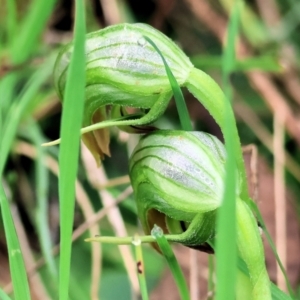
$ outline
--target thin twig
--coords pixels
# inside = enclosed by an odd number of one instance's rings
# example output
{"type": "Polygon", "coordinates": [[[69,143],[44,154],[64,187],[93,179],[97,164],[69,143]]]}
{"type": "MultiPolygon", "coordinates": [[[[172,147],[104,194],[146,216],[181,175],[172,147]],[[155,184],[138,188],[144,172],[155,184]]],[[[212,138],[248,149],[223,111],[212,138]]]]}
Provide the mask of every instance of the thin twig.
{"type": "MultiPolygon", "coordinates": [[[[20,243],[27,271],[31,267],[35,264],[35,259],[26,234],[16,205],[12,203],[11,206],[11,210],[13,215],[14,223],[20,243]]],[[[37,299],[41,299],[50,300],[49,294],[47,292],[40,276],[37,272],[29,278],[29,282],[32,289],[31,292],[37,299]]]]}
{"type": "MultiPolygon", "coordinates": [[[[86,147],[82,143],[82,151],[84,159],[83,163],[84,163],[89,181],[96,189],[100,182],[102,186],[107,184],[108,181],[105,173],[103,167],[98,168],[95,162],[93,157],[86,147]]],[[[139,293],[139,285],[137,276],[135,270],[135,261],[131,252],[127,246],[118,245],[119,249],[124,262],[124,264],[131,282],[133,290],[133,297],[137,297],[139,293]]],[[[112,227],[115,232],[116,236],[128,236],[126,228],[122,217],[118,207],[113,207],[107,214],[108,219],[112,227]]],[[[101,199],[104,207],[111,206],[115,201],[111,194],[106,190],[99,190],[98,192],[101,199]]]]}
{"type": "Polygon", "coordinates": [[[199,269],[198,258],[197,256],[199,252],[193,249],[189,249],[190,263],[190,296],[191,300],[198,300],[200,296],[200,292],[199,290],[200,286],[199,284],[199,280],[198,267],[199,269]]]}
{"type": "Polygon", "coordinates": [[[256,4],[260,13],[261,16],[264,21],[264,23],[268,25],[270,31],[271,30],[278,24],[278,23],[280,19],[280,14],[277,8],[277,3],[273,0],[263,0],[265,1],[256,0],[256,4]]]}
{"type": "Polygon", "coordinates": [[[121,17],[120,10],[119,12],[119,7],[116,0],[100,0],[100,2],[102,6],[103,11],[106,24],[108,25],[117,24],[122,22],[121,17]]]}
{"type": "MultiPolygon", "coordinates": [[[[284,126],[284,117],[286,117],[279,112],[274,115],[274,190],[275,212],[276,243],[276,248],[284,269],[286,269],[287,265],[286,249],[287,243],[286,234],[287,236],[286,227],[286,198],[284,174],[284,133],[285,135],[284,126]]],[[[280,288],[285,291],[287,290],[285,279],[282,273],[278,264],[277,265],[277,283],[280,288]]]]}
{"type": "MultiPolygon", "coordinates": [[[[237,115],[242,119],[244,123],[248,125],[250,129],[254,132],[257,137],[268,150],[273,153],[272,135],[264,125],[258,116],[244,103],[236,103],[234,108],[237,115]]],[[[285,162],[287,170],[300,182],[300,170],[299,163],[285,150],[285,162]]]]}
{"type": "Polygon", "coordinates": [[[256,145],[252,144],[248,144],[250,145],[243,146],[243,154],[247,152],[250,152],[251,157],[250,160],[250,169],[251,173],[250,180],[252,191],[251,199],[252,198],[256,203],[258,200],[258,168],[257,164],[258,160],[258,153],[256,145]]]}
{"type": "MultiPolygon", "coordinates": [[[[94,211],[90,201],[85,191],[80,182],[77,179],[75,183],[76,192],[76,196],[77,202],[81,208],[85,217],[85,219],[89,219],[90,216],[94,214],[94,211]]],[[[31,159],[35,159],[37,155],[37,151],[36,148],[28,143],[20,142],[15,146],[14,151],[17,153],[30,157],[31,159]]],[[[48,155],[45,160],[45,164],[57,177],[59,173],[59,167],[57,161],[48,155]]],[[[96,243],[91,245],[92,249],[92,257],[98,257],[98,261],[100,261],[101,254],[100,249],[100,245],[96,243]]],[[[94,224],[89,228],[91,236],[99,235],[99,229],[98,225],[94,224]]],[[[99,274],[99,270],[94,270],[95,268],[99,268],[99,266],[92,265],[92,270],[93,274],[99,274]]],[[[92,299],[97,299],[98,291],[95,295],[93,287],[92,286],[92,299]]]]}

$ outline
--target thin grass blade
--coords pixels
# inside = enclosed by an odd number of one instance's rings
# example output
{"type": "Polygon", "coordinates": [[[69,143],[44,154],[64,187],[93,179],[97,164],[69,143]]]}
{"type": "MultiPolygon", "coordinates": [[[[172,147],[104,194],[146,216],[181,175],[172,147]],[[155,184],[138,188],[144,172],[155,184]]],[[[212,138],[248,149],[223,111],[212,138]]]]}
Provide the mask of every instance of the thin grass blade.
{"type": "Polygon", "coordinates": [[[11,57],[14,64],[19,64],[23,62],[27,59],[34,48],[37,42],[37,40],[42,31],[54,7],[56,0],[52,0],[44,1],[36,0],[31,2],[30,6],[28,9],[28,13],[25,18],[20,24],[18,29],[19,31],[17,35],[14,35],[14,39],[11,45],[11,57]]]}
{"type": "Polygon", "coordinates": [[[8,200],[5,194],[2,184],[0,184],[0,199],[2,218],[5,231],[6,239],[8,250],[9,262],[12,281],[14,290],[14,294],[15,300],[27,300],[31,299],[26,270],[21,249],[16,231],[11,213],[8,200]]]}
{"type": "Polygon", "coordinates": [[[37,150],[37,157],[35,161],[35,173],[36,191],[37,205],[35,213],[35,217],[37,232],[41,246],[42,253],[46,261],[49,272],[54,280],[56,281],[57,275],[57,270],[55,264],[54,258],[51,250],[53,246],[51,240],[51,235],[49,230],[48,211],[48,191],[49,173],[47,168],[44,162],[46,158],[46,149],[40,145],[45,141],[42,135],[41,131],[39,127],[36,123],[32,122],[29,127],[28,125],[27,131],[28,139],[32,141],[34,145],[37,150]]]}
{"type": "Polygon", "coordinates": [[[151,232],[151,235],[155,238],[158,245],[162,253],[166,259],[177,286],[182,300],[188,300],[190,299],[188,287],[181,269],[175,256],[172,249],[167,240],[163,234],[163,232],[161,228],[155,225],[151,232]]]}
{"type": "Polygon", "coordinates": [[[285,270],[279,257],[274,243],[269,232],[268,231],[262,216],[255,202],[251,201],[249,201],[249,205],[250,205],[252,210],[254,211],[257,218],[266,236],[268,242],[277,261],[284,276],[289,293],[292,298],[294,297],[293,289],[292,288],[287,275],[286,270],[285,270]]]}
{"type": "Polygon", "coordinates": [[[145,36],[144,38],[149,42],[162,58],[166,71],[174,96],[177,109],[179,116],[181,126],[182,130],[188,131],[192,131],[193,129],[191,123],[190,117],[188,111],[182,92],[178,84],[176,79],[173,74],[164,57],[161,52],[156,45],[150,38],[145,36]]]}
{"type": "Polygon", "coordinates": [[[3,300],[13,300],[3,291],[0,287],[0,299],[3,300]]]}
{"type": "Polygon", "coordinates": [[[18,98],[15,102],[10,108],[8,112],[5,120],[3,120],[3,132],[1,140],[1,145],[0,168],[0,174],[2,174],[13,142],[21,119],[27,108],[34,99],[34,96],[37,92],[40,87],[50,75],[52,71],[53,63],[53,57],[51,57],[50,60],[47,60],[44,65],[39,68],[32,76],[26,85],[18,98]]]}
{"type": "Polygon", "coordinates": [[[296,298],[292,298],[292,297],[286,294],[278,288],[275,284],[271,282],[271,286],[272,300],[294,300],[292,299],[296,300],[296,298]]]}
{"type": "Polygon", "coordinates": [[[3,124],[5,119],[5,118],[15,95],[15,86],[17,79],[18,78],[16,73],[12,73],[0,79],[0,86],[1,104],[0,109],[3,119],[3,124]]]}
{"type": "MultiPolygon", "coordinates": [[[[262,56],[245,58],[241,60],[237,60],[235,63],[234,71],[246,72],[247,71],[258,70],[268,72],[274,72],[278,73],[283,71],[283,68],[279,60],[276,56],[264,55],[262,56]]],[[[211,68],[218,68],[218,69],[222,67],[222,56],[210,55],[198,55],[190,58],[192,62],[196,67],[200,69],[211,68]]]]}
{"type": "Polygon", "coordinates": [[[208,260],[208,267],[209,271],[208,280],[208,293],[213,293],[214,289],[215,289],[214,276],[215,270],[215,266],[214,257],[211,255],[209,255],[208,260]]]}
{"type": "Polygon", "coordinates": [[[11,44],[11,43],[16,36],[17,21],[16,2],[15,0],[7,0],[6,3],[6,11],[7,15],[6,20],[7,41],[5,41],[9,44],[11,44]]]}
{"type": "Polygon", "coordinates": [[[236,199],[235,190],[236,183],[235,176],[236,172],[235,165],[234,149],[233,147],[234,143],[233,136],[231,133],[235,124],[231,124],[229,115],[230,111],[230,101],[232,98],[232,93],[229,78],[231,72],[235,64],[235,50],[234,52],[235,39],[238,33],[239,13],[240,6],[237,1],[229,21],[228,36],[226,47],[223,56],[223,85],[225,96],[225,123],[224,134],[227,157],[225,168],[226,173],[225,182],[225,188],[222,205],[218,213],[217,226],[218,238],[216,244],[216,250],[217,268],[216,273],[217,277],[216,296],[216,300],[226,300],[235,298],[236,266],[237,257],[236,236],[236,210],[235,203],[236,199]]]}
{"type": "Polygon", "coordinates": [[[80,128],[82,124],[82,120],[84,104],[85,70],[85,23],[84,4],[82,0],[77,0],[75,10],[74,49],[72,54],[67,77],[67,82],[64,97],[64,103],[62,116],[60,137],[62,137],[62,142],[60,147],[59,162],[60,170],[59,187],[60,209],[60,226],[61,250],[59,272],[59,299],[68,299],[68,294],[70,278],[71,252],[71,248],[72,244],[71,239],[74,216],[75,196],[75,182],[78,166],[80,135],[80,128]]]}

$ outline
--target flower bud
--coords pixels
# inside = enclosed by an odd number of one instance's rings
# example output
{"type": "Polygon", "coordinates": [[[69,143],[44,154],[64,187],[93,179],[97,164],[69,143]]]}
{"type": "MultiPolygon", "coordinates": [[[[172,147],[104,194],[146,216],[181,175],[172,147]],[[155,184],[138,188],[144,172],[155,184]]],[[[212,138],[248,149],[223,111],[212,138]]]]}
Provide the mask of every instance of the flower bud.
{"type": "MultiPolygon", "coordinates": [[[[85,107],[83,121],[84,127],[109,119],[109,114],[106,106],[111,105],[129,106],[137,108],[150,108],[158,101],[169,100],[171,96],[171,88],[162,59],[153,46],[146,41],[145,37],[149,37],[156,44],[163,54],[179,84],[185,83],[192,66],[190,61],[177,45],[164,35],[150,26],[143,24],[118,24],[87,34],[85,47],[86,51],[86,86],[85,107]]],[[[67,71],[73,49],[72,41],[61,50],[56,61],[54,71],[54,80],[56,89],[62,101],[67,77],[67,71]]],[[[109,155],[109,130],[105,128],[84,134],[83,140],[94,156],[99,165],[99,157],[104,159],[104,154],[109,155]]],[[[160,115],[164,112],[166,104],[161,109],[160,115]]]]}
{"type": "Polygon", "coordinates": [[[188,246],[197,247],[213,236],[215,228],[215,211],[221,205],[224,189],[225,161],[226,157],[224,145],[214,136],[201,132],[194,132],[159,130],[143,137],[135,149],[130,159],[130,176],[137,204],[139,216],[146,234],[150,233],[155,223],[162,228],[166,234],[175,234],[174,241],[178,241],[188,246]]]}
{"type": "MultiPolygon", "coordinates": [[[[112,85],[125,92],[140,95],[160,94],[171,90],[170,84],[165,69],[162,59],[155,49],[146,41],[145,36],[153,40],[164,56],[179,84],[183,84],[186,80],[192,67],[191,62],[176,44],[163,34],[150,26],[143,24],[117,24],[86,35],[86,86],[102,83],[112,85]]],[[[70,61],[71,53],[73,49],[73,43],[70,43],[60,52],[55,65],[54,75],[55,85],[61,97],[62,97],[65,86],[67,69],[70,61]]]]}

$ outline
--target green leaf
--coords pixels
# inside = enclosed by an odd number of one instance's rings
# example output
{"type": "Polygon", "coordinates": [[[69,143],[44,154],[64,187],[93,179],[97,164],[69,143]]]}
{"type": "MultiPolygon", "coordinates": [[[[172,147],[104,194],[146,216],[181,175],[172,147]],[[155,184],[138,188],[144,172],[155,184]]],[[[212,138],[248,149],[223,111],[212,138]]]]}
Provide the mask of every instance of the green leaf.
{"type": "Polygon", "coordinates": [[[1,138],[1,145],[0,168],[0,174],[2,174],[13,142],[20,122],[28,107],[34,99],[34,96],[37,92],[41,86],[50,75],[53,67],[53,57],[50,57],[30,78],[17,98],[13,105],[11,105],[6,115],[6,117],[3,121],[3,134],[1,138]]]}
{"type": "MultiPolygon", "coordinates": [[[[228,39],[223,58],[223,76],[224,90],[226,98],[225,109],[225,124],[224,135],[228,157],[226,169],[227,173],[225,184],[224,202],[219,212],[217,228],[218,235],[216,248],[217,260],[217,299],[233,299],[235,295],[236,265],[237,258],[236,243],[237,242],[239,253],[241,257],[245,262],[248,268],[250,281],[252,288],[252,299],[271,299],[270,282],[266,269],[265,264],[263,247],[255,219],[247,203],[248,197],[243,200],[234,197],[235,183],[235,164],[232,132],[235,124],[230,121],[230,101],[232,98],[232,92],[229,79],[231,73],[234,69],[235,61],[235,39],[238,34],[239,17],[242,2],[236,1],[231,16],[228,31],[228,39]]],[[[244,193],[241,197],[245,197],[244,193]]]]}
{"type": "Polygon", "coordinates": [[[188,110],[181,90],[178,84],[176,79],[167,63],[167,62],[163,55],[159,49],[156,45],[150,38],[145,36],[145,39],[152,45],[162,58],[170,84],[171,85],[175,100],[177,109],[178,112],[182,130],[191,131],[193,130],[188,110]]]}
{"type": "Polygon", "coordinates": [[[0,299],[3,300],[11,300],[11,299],[0,287],[0,299]]]}
{"type": "MultiPolygon", "coordinates": [[[[11,45],[11,54],[12,60],[14,64],[19,64],[24,62],[29,56],[32,51],[36,45],[37,40],[42,31],[54,7],[56,0],[50,0],[44,1],[36,0],[32,1],[30,7],[28,7],[28,13],[24,19],[21,22],[18,29],[19,31],[17,35],[14,35],[14,39],[11,45]]],[[[10,23],[13,25],[13,20],[11,20],[10,23]]],[[[11,30],[16,30],[12,26],[11,30]]],[[[11,15],[13,12],[11,9],[11,15]]],[[[10,18],[13,19],[13,16],[10,18]]]]}
{"type": "Polygon", "coordinates": [[[149,299],[148,295],[147,288],[145,273],[145,265],[142,252],[141,241],[137,235],[136,235],[132,241],[133,246],[134,244],[135,251],[136,263],[137,269],[137,273],[140,287],[142,298],[143,300],[147,300],[149,299]]]}
{"type": "Polygon", "coordinates": [[[85,69],[85,25],[84,6],[82,0],[76,0],[75,23],[75,30],[74,50],[71,57],[71,61],[68,70],[66,87],[64,97],[64,103],[62,115],[61,128],[62,143],[60,148],[59,161],[60,172],[59,183],[60,219],[61,250],[59,272],[60,270],[59,285],[59,299],[68,299],[68,294],[70,277],[71,249],[72,244],[71,239],[74,215],[75,195],[75,182],[78,165],[80,134],[80,130],[82,123],[83,109],[84,105],[85,69]]]}
{"type": "Polygon", "coordinates": [[[17,18],[16,1],[14,0],[7,0],[6,3],[7,6],[6,9],[7,16],[6,21],[6,26],[8,43],[11,43],[15,37],[16,38],[17,38],[16,34],[17,22],[17,18]]]}
{"type": "Polygon", "coordinates": [[[0,199],[2,218],[5,231],[6,239],[8,250],[9,262],[12,280],[14,291],[15,300],[31,300],[26,270],[20,245],[14,224],[10,209],[8,200],[6,197],[2,184],[0,184],[0,199]]]}
{"type": "MultiPolygon", "coordinates": [[[[273,56],[265,55],[255,57],[249,57],[242,59],[234,61],[234,67],[232,71],[239,72],[245,72],[254,70],[258,70],[268,72],[283,72],[283,67],[279,64],[279,59],[273,56]]],[[[201,69],[214,68],[218,68],[218,69],[222,67],[222,56],[204,55],[198,55],[190,58],[192,62],[197,68],[201,69]]]]}
{"type": "Polygon", "coordinates": [[[49,189],[48,185],[49,181],[49,173],[47,167],[45,163],[46,157],[46,149],[40,145],[45,141],[40,128],[33,120],[25,129],[26,138],[30,140],[34,145],[37,151],[37,155],[35,161],[35,182],[37,203],[35,213],[35,220],[36,224],[37,232],[41,246],[42,252],[47,264],[50,273],[55,282],[57,277],[57,270],[55,264],[54,258],[52,254],[51,250],[53,246],[51,240],[51,236],[49,226],[48,209],[48,195],[49,189]]]}
{"type": "Polygon", "coordinates": [[[258,221],[262,227],[265,234],[268,242],[277,261],[284,276],[285,280],[289,293],[291,297],[295,297],[294,296],[293,290],[290,283],[286,272],[278,255],[275,245],[267,228],[258,207],[254,201],[249,201],[249,204],[251,208],[255,213],[256,217],[257,217],[258,221]]]}
{"type": "Polygon", "coordinates": [[[236,223],[236,197],[235,193],[236,185],[236,171],[234,147],[234,137],[232,134],[235,124],[231,122],[230,115],[231,108],[230,103],[232,95],[229,79],[230,74],[235,61],[235,50],[234,52],[235,40],[238,32],[239,12],[240,7],[236,1],[229,23],[227,44],[224,51],[222,64],[223,74],[223,84],[225,96],[225,120],[224,135],[227,158],[225,166],[225,188],[222,205],[218,212],[217,221],[217,231],[218,237],[216,241],[216,254],[217,266],[216,273],[217,277],[216,294],[216,300],[235,299],[236,271],[237,252],[236,241],[237,232],[236,223]]]}

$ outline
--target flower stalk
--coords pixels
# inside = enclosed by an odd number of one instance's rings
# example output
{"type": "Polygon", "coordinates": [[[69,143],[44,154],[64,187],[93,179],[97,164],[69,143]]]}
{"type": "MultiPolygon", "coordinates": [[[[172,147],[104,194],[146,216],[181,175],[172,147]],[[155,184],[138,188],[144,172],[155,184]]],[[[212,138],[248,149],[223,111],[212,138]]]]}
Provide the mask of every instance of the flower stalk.
{"type": "MultiPolygon", "coordinates": [[[[168,240],[181,243],[189,247],[205,250],[205,246],[217,236],[215,219],[216,213],[222,204],[224,189],[225,167],[226,155],[224,145],[213,136],[200,132],[193,132],[162,130],[149,134],[142,138],[132,154],[130,161],[130,174],[138,209],[138,213],[146,235],[157,224],[162,228],[168,240]]],[[[237,244],[239,257],[245,262],[248,269],[251,289],[251,300],[271,299],[270,281],[265,266],[263,247],[256,220],[247,204],[240,197],[240,177],[237,173],[236,203],[237,233],[237,244]]]]}
{"type": "MultiPolygon", "coordinates": [[[[227,107],[223,92],[210,76],[194,67],[178,46],[160,32],[145,24],[119,24],[88,34],[86,41],[86,72],[85,107],[83,119],[83,140],[99,164],[105,155],[109,155],[109,134],[108,127],[117,126],[124,131],[141,133],[149,131],[149,125],[156,121],[166,110],[172,95],[172,89],[166,71],[165,62],[169,66],[180,87],[186,87],[206,108],[224,132],[228,121],[232,126],[232,139],[237,175],[235,194],[236,200],[237,232],[237,245],[239,254],[246,264],[248,269],[252,294],[252,300],[271,299],[269,278],[265,268],[263,248],[255,219],[247,204],[249,200],[245,170],[239,138],[232,109],[227,107]],[[141,110],[132,114],[126,113],[126,106],[141,110]],[[159,49],[165,60],[163,60],[155,48],[159,49]]],[[[203,132],[170,131],[155,131],[141,139],[130,160],[130,175],[135,195],[139,216],[147,237],[140,237],[141,242],[153,242],[153,238],[149,236],[153,227],[157,225],[161,228],[167,240],[209,252],[213,251],[209,243],[217,237],[216,226],[216,214],[222,203],[224,192],[224,186],[226,154],[223,144],[214,137],[203,132]]],[[[55,64],[54,75],[55,85],[61,100],[64,96],[67,72],[73,47],[71,42],[60,53],[55,64]]],[[[114,241],[119,244],[132,242],[131,238],[119,238],[114,241]]],[[[92,240],[110,241],[103,237],[92,240]]],[[[152,243],[157,250],[157,245],[152,243]]]]}

